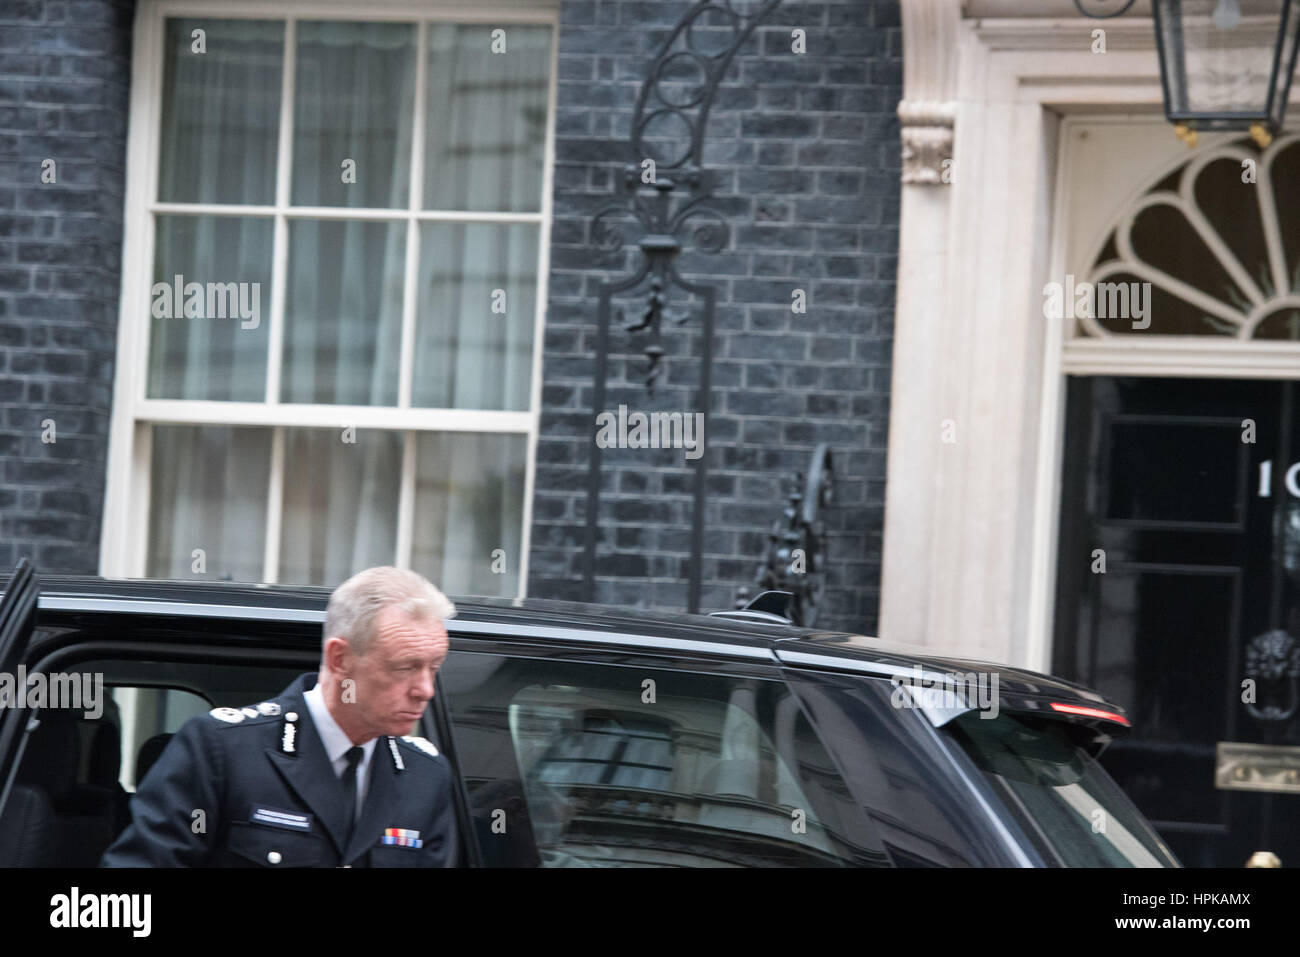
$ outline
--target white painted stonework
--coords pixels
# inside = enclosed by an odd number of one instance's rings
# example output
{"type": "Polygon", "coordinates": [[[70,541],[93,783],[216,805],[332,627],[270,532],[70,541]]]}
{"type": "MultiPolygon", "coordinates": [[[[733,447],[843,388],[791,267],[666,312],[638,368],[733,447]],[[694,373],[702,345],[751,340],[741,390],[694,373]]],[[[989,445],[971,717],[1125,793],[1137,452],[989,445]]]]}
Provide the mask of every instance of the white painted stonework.
{"type": "MultiPolygon", "coordinates": [[[[881,599],[880,637],[1049,671],[1065,374],[1292,376],[1300,369],[1300,345],[1224,338],[1124,336],[1066,339],[1066,323],[1043,318],[1043,283],[1087,274],[1102,238],[1160,175],[1187,161],[1189,151],[1164,119],[1158,63],[1148,5],[1140,2],[1122,18],[1098,22],[1080,17],[1068,0],[903,0],[904,98],[899,111],[905,149],[881,599]],[[943,160],[942,146],[907,153],[908,144],[942,142],[942,118],[952,115],[950,184],[923,168],[943,160]],[[1104,29],[1106,53],[1094,53],[1094,29],[1104,29]]],[[[1226,138],[1202,136],[1196,152],[1212,149],[1226,138]]]]}

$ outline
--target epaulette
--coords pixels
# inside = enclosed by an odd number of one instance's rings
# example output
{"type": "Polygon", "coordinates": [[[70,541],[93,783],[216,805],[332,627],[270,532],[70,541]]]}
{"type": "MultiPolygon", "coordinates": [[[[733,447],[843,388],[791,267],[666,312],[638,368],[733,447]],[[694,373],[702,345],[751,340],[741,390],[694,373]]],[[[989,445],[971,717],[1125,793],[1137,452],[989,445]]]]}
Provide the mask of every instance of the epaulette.
{"type": "Polygon", "coordinates": [[[255,706],[246,706],[241,708],[223,707],[214,708],[209,712],[209,716],[219,721],[230,724],[237,724],[249,719],[258,719],[278,716],[282,710],[280,705],[272,701],[264,701],[255,706]]]}
{"type": "Polygon", "coordinates": [[[400,740],[414,747],[428,756],[435,758],[439,756],[438,750],[432,743],[423,737],[408,735],[403,735],[400,740]]]}

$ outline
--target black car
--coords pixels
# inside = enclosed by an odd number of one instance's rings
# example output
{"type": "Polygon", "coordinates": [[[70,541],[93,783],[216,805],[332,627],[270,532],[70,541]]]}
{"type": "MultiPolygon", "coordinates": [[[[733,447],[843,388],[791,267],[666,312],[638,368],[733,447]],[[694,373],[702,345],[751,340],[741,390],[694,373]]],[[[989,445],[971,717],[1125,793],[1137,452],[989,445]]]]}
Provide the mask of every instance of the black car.
{"type": "MultiPolygon", "coordinates": [[[[512,602],[461,598],[449,629],[451,648],[420,730],[447,757],[457,774],[457,866],[1179,866],[1171,852],[1097,762],[1097,755],[1128,723],[1121,708],[1080,686],[1011,667],[946,659],[856,635],[795,629],[765,614],[675,615],[535,600],[512,602]]],[[[264,701],[318,664],[327,588],[83,578],[49,578],[40,586],[20,567],[0,604],[0,673],[12,676],[0,718],[0,865],[92,867],[127,821],[129,796],[172,735],[192,715],[264,701]]]]}

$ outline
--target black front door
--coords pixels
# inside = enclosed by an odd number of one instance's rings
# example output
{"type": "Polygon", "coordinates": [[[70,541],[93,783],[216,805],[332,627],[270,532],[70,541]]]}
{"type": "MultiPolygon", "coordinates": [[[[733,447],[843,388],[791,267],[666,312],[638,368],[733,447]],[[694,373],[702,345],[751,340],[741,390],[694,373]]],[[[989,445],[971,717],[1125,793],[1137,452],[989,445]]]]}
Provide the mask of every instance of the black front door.
{"type": "Polygon", "coordinates": [[[1300,866],[1300,762],[1284,748],[1300,746],[1300,431],[1296,382],[1076,376],[1068,386],[1053,671],[1105,691],[1129,709],[1134,731],[1114,744],[1102,761],[1188,866],[1241,867],[1255,851],[1273,851],[1285,866],[1300,866]]]}

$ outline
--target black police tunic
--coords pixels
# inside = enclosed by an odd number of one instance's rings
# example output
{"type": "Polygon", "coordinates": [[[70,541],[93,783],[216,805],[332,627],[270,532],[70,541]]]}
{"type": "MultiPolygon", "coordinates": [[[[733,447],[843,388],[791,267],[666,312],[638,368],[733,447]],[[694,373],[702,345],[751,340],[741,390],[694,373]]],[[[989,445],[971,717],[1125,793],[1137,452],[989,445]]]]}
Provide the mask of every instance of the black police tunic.
{"type": "Polygon", "coordinates": [[[384,867],[450,867],[454,839],[450,765],[426,739],[382,737],[376,742],[365,804],[349,838],[342,784],[331,766],[302,695],[316,684],[316,674],[305,674],[275,699],[241,709],[221,708],[191,719],[174,735],[130,802],[131,822],[100,860],[102,867],[270,866],[276,867],[359,866],[384,867]]]}

